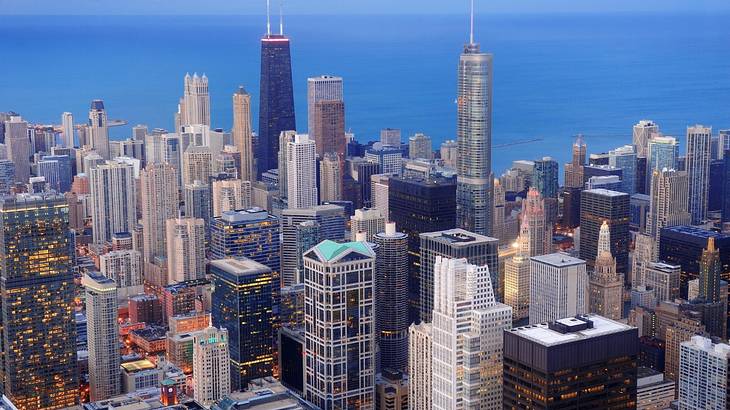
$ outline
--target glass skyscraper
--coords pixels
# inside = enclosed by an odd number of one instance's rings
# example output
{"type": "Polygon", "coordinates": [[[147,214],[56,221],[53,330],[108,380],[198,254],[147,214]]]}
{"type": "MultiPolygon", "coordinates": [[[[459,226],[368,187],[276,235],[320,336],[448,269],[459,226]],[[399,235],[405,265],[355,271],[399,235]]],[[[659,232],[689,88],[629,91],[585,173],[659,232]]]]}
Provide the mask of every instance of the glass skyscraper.
{"type": "Polygon", "coordinates": [[[74,279],[71,267],[70,231],[68,225],[68,206],[64,196],[50,195],[45,196],[21,194],[5,199],[0,206],[0,220],[3,236],[0,248],[0,281],[3,359],[1,374],[3,392],[18,409],[61,409],[78,404],[79,393],[76,350],[76,329],[74,313],[74,279]]]}
{"type": "Polygon", "coordinates": [[[609,151],[609,165],[622,170],[621,187],[620,191],[633,195],[636,191],[637,159],[636,151],[632,145],[626,145],[609,151]]]}
{"type": "Polygon", "coordinates": [[[210,272],[214,286],[212,297],[212,322],[213,326],[227,329],[229,337],[229,350],[231,362],[231,387],[235,390],[245,388],[250,380],[272,375],[275,362],[274,335],[273,289],[279,286],[274,284],[271,269],[250,259],[224,259],[211,261],[210,272]]]}
{"type": "Polygon", "coordinates": [[[534,161],[534,186],[539,191],[543,198],[557,198],[559,189],[558,174],[559,166],[557,162],[550,157],[545,157],[540,160],[534,161]]]}
{"type": "Polygon", "coordinates": [[[678,142],[674,137],[655,136],[649,140],[648,149],[648,154],[646,174],[646,190],[650,191],[651,177],[653,170],[661,171],[665,168],[670,169],[677,169],[678,146],[678,142]]]}
{"type": "Polygon", "coordinates": [[[493,210],[493,179],[491,167],[492,87],[492,55],[481,52],[478,44],[474,43],[472,35],[470,43],[466,45],[460,57],[458,69],[457,128],[458,157],[457,162],[457,225],[465,230],[484,235],[490,235],[492,230],[493,210]]]}
{"type": "Polygon", "coordinates": [[[257,149],[257,175],[260,179],[262,173],[278,167],[279,136],[282,131],[296,130],[290,49],[290,40],[283,34],[283,29],[278,35],[268,32],[261,40],[261,60],[259,130],[259,135],[257,149]]]}

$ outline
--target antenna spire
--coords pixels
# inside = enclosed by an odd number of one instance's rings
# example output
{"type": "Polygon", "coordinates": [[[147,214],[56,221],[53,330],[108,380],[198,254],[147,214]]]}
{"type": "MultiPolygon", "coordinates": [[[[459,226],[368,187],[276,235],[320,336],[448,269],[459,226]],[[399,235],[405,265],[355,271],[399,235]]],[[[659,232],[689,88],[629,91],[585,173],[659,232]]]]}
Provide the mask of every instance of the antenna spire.
{"type": "Polygon", "coordinates": [[[470,17],[470,44],[474,44],[474,0],[471,0],[470,17]]]}
{"type": "Polygon", "coordinates": [[[270,0],[267,0],[267,35],[270,36],[271,34],[270,15],[270,0]]]}
{"type": "Polygon", "coordinates": [[[282,35],[282,37],[284,33],[283,30],[283,0],[280,0],[280,5],[279,9],[280,17],[280,35],[282,35]]]}

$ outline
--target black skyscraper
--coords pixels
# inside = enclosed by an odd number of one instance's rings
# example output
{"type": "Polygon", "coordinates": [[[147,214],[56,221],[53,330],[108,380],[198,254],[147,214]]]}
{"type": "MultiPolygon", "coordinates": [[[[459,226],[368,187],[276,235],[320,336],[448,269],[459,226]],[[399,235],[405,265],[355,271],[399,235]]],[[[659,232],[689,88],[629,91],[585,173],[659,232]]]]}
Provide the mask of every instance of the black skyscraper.
{"type": "Polygon", "coordinates": [[[257,177],[260,178],[263,172],[278,167],[279,136],[281,131],[296,130],[293,92],[290,47],[290,40],[282,34],[266,34],[261,41],[260,111],[259,116],[259,132],[257,150],[257,177]]]}

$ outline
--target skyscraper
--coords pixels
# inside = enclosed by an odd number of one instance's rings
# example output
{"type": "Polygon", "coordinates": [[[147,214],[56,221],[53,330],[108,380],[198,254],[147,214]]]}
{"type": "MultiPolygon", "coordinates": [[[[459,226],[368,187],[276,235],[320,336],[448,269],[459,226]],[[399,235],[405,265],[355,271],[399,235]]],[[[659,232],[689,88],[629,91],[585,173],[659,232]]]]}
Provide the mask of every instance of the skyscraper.
{"type": "Polygon", "coordinates": [[[421,133],[417,133],[413,136],[409,137],[409,158],[416,159],[427,159],[429,160],[433,158],[433,152],[431,138],[428,136],[421,133]]]}
{"type": "Polygon", "coordinates": [[[142,257],[140,252],[136,250],[115,250],[99,256],[99,260],[100,272],[106,277],[112,279],[116,282],[117,289],[143,285],[143,280],[142,257]]]}
{"type": "Polygon", "coordinates": [[[433,387],[432,391],[433,409],[456,409],[461,402],[465,408],[502,409],[502,372],[503,332],[511,327],[512,311],[510,307],[497,302],[491,283],[488,266],[469,265],[465,259],[448,259],[438,256],[434,265],[434,303],[432,328],[433,334],[433,387]]]}
{"type": "Polygon", "coordinates": [[[586,313],[589,306],[589,283],[585,261],[562,253],[556,253],[532,257],[530,264],[530,290],[529,323],[533,324],[556,320],[560,318],[573,316],[586,313]]]}
{"type": "Polygon", "coordinates": [[[364,208],[355,210],[354,216],[350,217],[351,233],[351,237],[355,239],[357,232],[367,232],[367,241],[372,242],[375,235],[384,231],[386,222],[380,211],[374,208],[364,208]]]}
{"type": "Polygon", "coordinates": [[[609,225],[604,221],[600,229],[597,254],[594,266],[594,270],[590,276],[589,287],[589,309],[590,313],[594,313],[613,320],[620,320],[622,317],[622,311],[623,299],[622,295],[623,287],[623,276],[616,271],[616,261],[610,252],[611,244],[609,225]]]}
{"type": "Polygon", "coordinates": [[[504,408],[548,409],[629,409],[636,408],[637,380],[638,331],[634,327],[596,315],[583,315],[578,317],[561,318],[553,322],[516,328],[506,331],[504,337],[504,408]]]}
{"type": "Polygon", "coordinates": [[[214,259],[237,258],[248,258],[265,265],[271,269],[276,278],[278,283],[280,263],[279,219],[275,216],[260,208],[253,208],[246,210],[230,211],[224,212],[222,216],[214,219],[211,223],[210,257],[214,259]]]}
{"type": "Polygon", "coordinates": [[[687,128],[686,168],[689,181],[689,211],[691,215],[693,224],[699,224],[707,218],[708,202],[709,172],[709,168],[711,157],[711,150],[712,128],[699,125],[687,128]]]}
{"type": "Polygon", "coordinates": [[[629,223],[629,208],[630,196],[625,193],[603,189],[584,190],[581,194],[580,252],[580,258],[585,260],[589,266],[593,266],[597,253],[600,228],[604,220],[609,224],[611,243],[611,252],[617,262],[617,269],[619,273],[626,272],[628,267],[629,223]]]}
{"type": "Polygon", "coordinates": [[[472,34],[460,57],[458,69],[457,108],[457,142],[459,146],[459,153],[457,161],[457,226],[471,232],[484,235],[490,235],[492,230],[493,192],[491,154],[492,134],[492,55],[481,52],[478,44],[474,42],[472,25],[472,34]]]}
{"type": "Polygon", "coordinates": [[[222,180],[214,180],[212,183],[212,193],[211,197],[212,207],[212,217],[220,217],[225,211],[235,211],[250,208],[252,199],[251,184],[249,181],[243,181],[239,179],[226,179],[222,180]]]}
{"type": "Polygon", "coordinates": [[[700,336],[693,336],[691,340],[681,343],[680,350],[679,377],[679,389],[678,396],[680,409],[709,409],[718,410],[727,409],[729,397],[727,392],[728,380],[730,373],[730,346],[723,343],[714,344],[710,339],[700,336]]]}
{"type": "Polygon", "coordinates": [[[542,159],[534,161],[533,185],[539,192],[543,198],[557,198],[559,186],[558,179],[558,163],[550,157],[543,157],[542,159]]]}
{"type": "Polygon", "coordinates": [[[184,212],[186,216],[204,219],[207,228],[211,215],[211,198],[209,185],[202,181],[195,181],[191,184],[184,185],[183,196],[185,205],[184,212]]]}
{"type": "Polygon", "coordinates": [[[333,201],[338,201],[343,199],[343,168],[341,158],[334,152],[328,152],[321,155],[322,158],[319,162],[319,186],[320,202],[323,203],[333,201]]]}
{"type": "Polygon", "coordinates": [[[343,90],[343,81],[342,77],[326,75],[315,77],[311,77],[307,79],[307,95],[308,117],[308,133],[316,140],[318,135],[314,132],[316,119],[314,107],[317,102],[324,101],[344,101],[343,90]]]}
{"type": "Polygon", "coordinates": [[[412,324],[409,328],[409,337],[408,341],[409,345],[408,359],[409,361],[408,374],[410,378],[409,389],[409,408],[413,410],[432,410],[432,381],[433,345],[432,324],[423,322],[418,324],[412,324]]]}
{"type": "Polygon", "coordinates": [[[387,368],[406,372],[408,361],[408,328],[410,323],[408,304],[408,238],[406,234],[396,231],[395,223],[390,222],[385,227],[385,231],[374,235],[374,243],[378,245],[376,249],[375,299],[375,312],[376,342],[379,348],[378,364],[376,368],[381,370],[387,368]]]}
{"type": "Polygon", "coordinates": [[[677,161],[679,156],[678,150],[679,144],[676,138],[668,136],[663,136],[660,134],[656,134],[649,139],[647,152],[646,181],[646,191],[649,192],[652,174],[654,170],[662,171],[664,168],[671,169],[678,169],[678,165],[677,161]]]}
{"type": "Polygon", "coordinates": [[[2,297],[2,344],[5,352],[2,369],[3,394],[19,409],[61,409],[78,404],[79,399],[76,348],[76,327],[74,317],[74,278],[71,265],[70,242],[68,223],[68,206],[63,196],[51,195],[47,196],[21,194],[5,198],[0,206],[0,221],[4,238],[0,247],[0,293],[2,297]]]}
{"type": "Polygon", "coordinates": [[[380,134],[380,140],[381,144],[385,146],[400,147],[401,143],[401,130],[392,128],[384,128],[386,129],[381,129],[380,134]]]}
{"type": "Polygon", "coordinates": [[[205,74],[201,77],[195,73],[192,77],[187,73],[184,78],[184,85],[183,96],[181,102],[180,125],[204,125],[211,126],[210,113],[210,99],[208,87],[208,79],[205,74]]]}
{"type": "Polygon", "coordinates": [[[253,141],[253,129],[251,123],[251,95],[241,86],[233,95],[233,123],[232,136],[233,142],[241,156],[240,179],[246,181],[256,181],[255,165],[256,161],[255,157],[253,141]]]}
{"type": "Polygon", "coordinates": [[[287,144],[287,176],[288,202],[289,208],[309,208],[318,205],[316,166],[316,149],[315,142],[309,139],[306,134],[297,134],[293,142],[287,144]]]}
{"type": "Polygon", "coordinates": [[[4,122],[5,134],[5,143],[7,147],[7,157],[15,164],[15,181],[21,183],[27,183],[30,177],[30,162],[31,152],[30,141],[28,135],[28,123],[19,116],[11,116],[9,120],[4,122]]]}
{"type": "Polygon", "coordinates": [[[657,261],[659,257],[661,234],[663,228],[680,225],[688,225],[691,221],[691,216],[688,211],[688,180],[686,171],[676,171],[672,169],[664,169],[652,171],[650,190],[650,208],[647,220],[647,232],[654,240],[652,246],[652,260],[657,261]]]}
{"type": "MultiPolygon", "coordinates": [[[[458,228],[439,231],[419,233],[419,248],[412,257],[417,258],[417,266],[419,270],[419,285],[417,297],[420,320],[424,322],[431,322],[434,305],[434,265],[437,257],[441,256],[445,258],[466,259],[469,264],[489,267],[490,278],[492,283],[499,283],[498,243],[497,239],[476,234],[458,228]]],[[[409,252],[414,252],[409,247],[409,252]]],[[[496,290],[494,294],[500,294],[496,290]]]]}
{"type": "Polygon", "coordinates": [[[228,334],[228,346],[230,357],[231,387],[234,391],[245,387],[250,380],[272,375],[274,363],[274,330],[275,322],[273,308],[274,298],[273,294],[274,287],[278,287],[272,276],[271,269],[253,260],[243,258],[241,259],[223,259],[215,260],[210,263],[210,272],[214,286],[212,297],[212,326],[226,329],[228,334]]]}
{"type": "Polygon", "coordinates": [[[290,50],[290,40],[283,34],[283,25],[281,25],[279,34],[271,34],[270,25],[267,20],[267,32],[261,40],[261,64],[259,118],[259,132],[257,156],[257,175],[260,179],[261,174],[267,171],[278,167],[279,136],[282,131],[296,130],[292,78],[292,74],[290,50]]]}
{"type": "Polygon", "coordinates": [[[89,114],[88,125],[89,139],[92,150],[93,148],[103,159],[110,159],[110,153],[108,127],[108,117],[102,100],[92,100],[89,114]]]}
{"type": "Polygon", "coordinates": [[[209,327],[193,335],[192,351],[193,371],[193,381],[194,397],[197,402],[204,406],[209,407],[217,401],[222,399],[231,392],[231,375],[228,332],[225,328],[209,327]]]}
{"type": "MultiPolygon", "coordinates": [[[[722,215],[722,222],[726,224],[730,224],[730,148],[725,151],[723,162],[723,186],[722,215]]],[[[726,138],[730,143],[730,130],[726,130],[728,134],[726,138]]]]}
{"type": "Polygon", "coordinates": [[[166,220],[166,235],[167,257],[168,283],[176,283],[205,277],[205,238],[206,234],[204,220],[192,217],[179,217],[166,220]]]}
{"type": "Polygon", "coordinates": [[[174,181],[177,181],[177,171],[169,164],[148,164],[146,168],[140,172],[140,177],[142,212],[142,218],[144,246],[144,261],[151,264],[156,257],[166,257],[166,220],[178,217],[179,205],[177,186],[174,181]]]}
{"type": "Polygon", "coordinates": [[[190,145],[183,154],[182,159],[182,184],[190,184],[197,180],[200,181],[208,181],[208,180],[212,173],[212,153],[208,147],[190,145]]]}
{"type": "Polygon", "coordinates": [[[73,114],[69,112],[64,112],[62,115],[62,123],[63,141],[64,147],[70,148],[74,148],[74,133],[73,114]]]}
{"type": "Polygon", "coordinates": [[[544,197],[534,188],[530,188],[523,204],[521,234],[525,235],[528,242],[528,253],[529,257],[543,255],[551,252],[552,244],[552,228],[547,224],[544,202],[544,197]]]}
{"type": "Polygon", "coordinates": [[[566,188],[577,188],[582,189],[584,183],[583,168],[585,165],[587,148],[582,135],[578,135],[572,147],[572,159],[571,163],[565,165],[565,184],[566,188]]]}
{"type": "Polygon", "coordinates": [[[90,398],[92,402],[107,399],[121,394],[119,331],[117,316],[117,292],[116,281],[96,273],[91,273],[83,276],[82,283],[85,289],[88,347],[90,398]]]}
{"type": "Polygon", "coordinates": [[[620,191],[633,195],[636,191],[637,160],[637,156],[634,146],[630,145],[626,145],[609,151],[609,165],[622,170],[621,187],[620,191]]]}
{"type": "Polygon", "coordinates": [[[518,247],[516,255],[506,260],[504,267],[504,299],[505,303],[512,308],[513,316],[513,321],[518,321],[529,317],[530,285],[530,232],[526,216],[523,212],[519,238],[515,245],[518,247]]]}
{"type": "Polygon", "coordinates": [[[633,126],[633,130],[632,143],[635,148],[637,157],[645,158],[648,157],[648,145],[653,134],[657,134],[659,132],[659,128],[657,124],[650,120],[642,120],[633,126]]]}
{"type": "Polygon", "coordinates": [[[317,100],[311,108],[314,122],[313,126],[310,130],[310,137],[315,141],[318,154],[321,156],[326,153],[335,153],[342,161],[346,156],[346,147],[347,143],[345,133],[345,108],[343,100],[317,100]]]}
{"type": "Polygon", "coordinates": [[[328,240],[322,242],[307,252],[304,259],[305,308],[305,361],[306,399],[322,409],[372,409],[374,404],[375,367],[374,326],[375,321],[374,300],[375,254],[365,242],[336,243],[328,240]]]}
{"type": "Polygon", "coordinates": [[[109,161],[105,164],[96,166],[90,170],[89,181],[90,190],[93,237],[94,242],[98,244],[111,241],[112,235],[119,232],[130,232],[137,223],[136,204],[136,185],[134,180],[133,169],[131,165],[116,161],[109,161]]]}
{"type": "Polygon", "coordinates": [[[707,248],[703,250],[700,262],[699,285],[699,297],[708,302],[716,302],[720,301],[720,283],[722,271],[722,267],[720,257],[720,250],[715,247],[715,237],[709,237],[707,243],[707,248]]]}

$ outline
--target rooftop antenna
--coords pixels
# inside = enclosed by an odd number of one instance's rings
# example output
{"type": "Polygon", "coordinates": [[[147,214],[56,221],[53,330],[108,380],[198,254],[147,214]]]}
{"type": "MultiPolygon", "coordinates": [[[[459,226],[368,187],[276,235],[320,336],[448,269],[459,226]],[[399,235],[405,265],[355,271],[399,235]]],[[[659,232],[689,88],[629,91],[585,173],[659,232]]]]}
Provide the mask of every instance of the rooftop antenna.
{"type": "Polygon", "coordinates": [[[271,34],[270,15],[270,0],[267,0],[267,35],[270,36],[271,34]]]}
{"type": "Polygon", "coordinates": [[[474,0],[471,0],[470,19],[470,44],[474,44],[474,0]]]}
{"type": "Polygon", "coordinates": [[[280,5],[279,9],[280,15],[280,35],[283,36],[283,0],[280,0],[280,5]]]}

